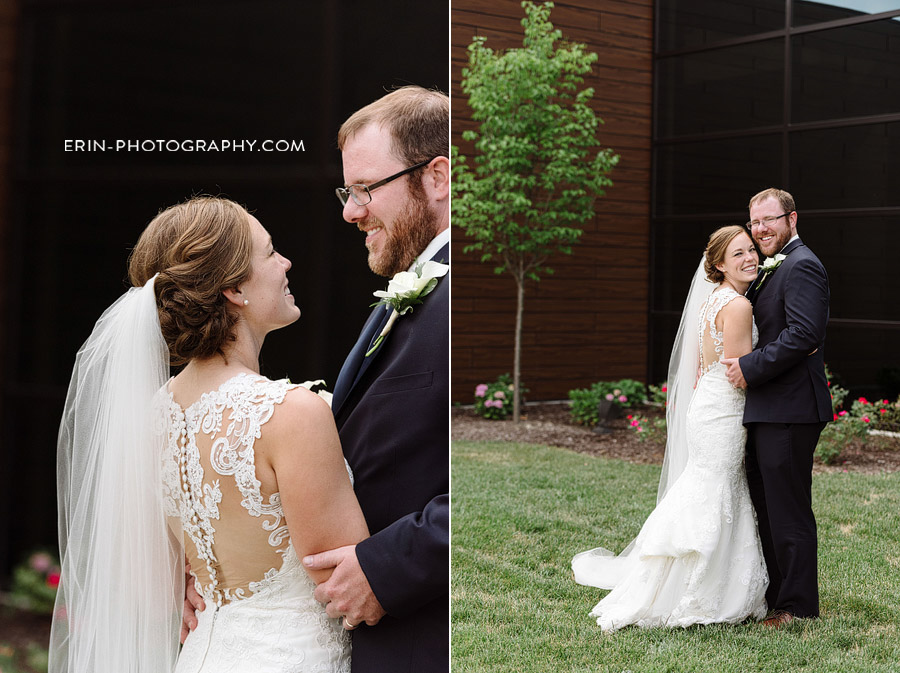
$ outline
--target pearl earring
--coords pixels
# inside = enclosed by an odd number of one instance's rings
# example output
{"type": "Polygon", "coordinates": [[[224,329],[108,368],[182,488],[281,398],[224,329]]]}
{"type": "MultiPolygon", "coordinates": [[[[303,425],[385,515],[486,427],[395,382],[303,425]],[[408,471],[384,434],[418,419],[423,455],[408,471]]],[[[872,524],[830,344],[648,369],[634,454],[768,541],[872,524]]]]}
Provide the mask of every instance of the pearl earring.
{"type": "Polygon", "coordinates": [[[249,300],[245,299],[243,302],[244,306],[249,305],[249,300]]]}

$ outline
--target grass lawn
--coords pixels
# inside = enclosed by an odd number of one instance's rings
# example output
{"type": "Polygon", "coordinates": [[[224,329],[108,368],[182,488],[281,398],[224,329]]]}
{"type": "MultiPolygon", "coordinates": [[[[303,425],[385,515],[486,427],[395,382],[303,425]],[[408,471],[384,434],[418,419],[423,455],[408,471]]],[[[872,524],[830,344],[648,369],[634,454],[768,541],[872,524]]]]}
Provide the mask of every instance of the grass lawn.
{"type": "Polygon", "coordinates": [[[743,672],[748,671],[829,673],[900,671],[900,473],[873,475],[850,473],[816,474],[812,483],[819,534],[819,581],[822,618],[805,620],[773,632],[756,624],[648,630],[629,628],[604,635],[587,613],[606,592],[574,584],[569,564],[574,553],[600,545],[618,551],[634,537],[655,504],[659,467],[633,464],[546,447],[507,443],[455,442],[452,450],[452,669],[454,673],[529,672],[743,672]]]}

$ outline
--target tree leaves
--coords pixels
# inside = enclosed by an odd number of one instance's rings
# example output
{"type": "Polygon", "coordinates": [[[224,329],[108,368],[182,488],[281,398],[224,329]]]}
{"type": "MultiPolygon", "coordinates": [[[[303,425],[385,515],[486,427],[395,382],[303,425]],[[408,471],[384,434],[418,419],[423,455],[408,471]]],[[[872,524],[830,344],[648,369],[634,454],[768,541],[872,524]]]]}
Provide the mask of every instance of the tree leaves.
{"type": "Polygon", "coordinates": [[[596,134],[602,123],[590,106],[595,91],[582,85],[598,55],[586,52],[584,44],[564,41],[549,19],[552,2],[537,6],[528,1],[521,3],[527,16],[521,21],[526,31],[522,47],[496,52],[486,45],[486,37],[476,36],[469,48],[469,66],[463,69],[462,89],[468,96],[473,120],[480,122],[478,130],[464,132],[463,138],[474,143],[476,152],[471,162],[452,147],[453,183],[453,221],[473,240],[464,250],[482,252],[482,261],[494,261],[500,270],[512,272],[518,284],[551,271],[542,265],[550,255],[560,252],[569,254],[583,233],[578,226],[594,216],[595,199],[613,184],[607,176],[619,159],[612,150],[601,148],[596,134]]]}

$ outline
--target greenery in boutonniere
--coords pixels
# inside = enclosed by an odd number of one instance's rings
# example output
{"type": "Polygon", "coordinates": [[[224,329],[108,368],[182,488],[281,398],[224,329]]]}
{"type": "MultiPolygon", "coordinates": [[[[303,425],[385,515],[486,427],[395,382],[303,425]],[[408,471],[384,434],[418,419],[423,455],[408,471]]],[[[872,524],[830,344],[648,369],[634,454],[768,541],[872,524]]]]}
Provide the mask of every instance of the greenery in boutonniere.
{"type": "Polygon", "coordinates": [[[391,306],[393,311],[388,321],[373,345],[365,355],[367,357],[375,352],[392,328],[394,323],[398,317],[412,311],[414,306],[423,303],[423,298],[435,289],[440,277],[446,275],[449,270],[449,265],[429,260],[418,264],[413,271],[398,272],[390,281],[386,291],[380,290],[372,293],[381,300],[370,305],[374,307],[380,305],[391,306]]]}
{"type": "Polygon", "coordinates": [[[760,267],[763,271],[763,275],[755,289],[759,289],[766,278],[778,268],[786,258],[785,254],[778,253],[773,258],[767,257],[760,267]]]}

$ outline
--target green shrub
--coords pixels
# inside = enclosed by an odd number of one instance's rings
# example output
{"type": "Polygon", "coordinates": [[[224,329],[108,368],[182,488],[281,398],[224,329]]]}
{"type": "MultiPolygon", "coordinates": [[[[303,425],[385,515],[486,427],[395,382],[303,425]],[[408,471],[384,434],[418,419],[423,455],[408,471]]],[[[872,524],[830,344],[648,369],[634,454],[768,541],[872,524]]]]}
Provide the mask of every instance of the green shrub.
{"type": "MultiPolygon", "coordinates": [[[[512,413],[514,388],[512,378],[508,372],[499,376],[493,383],[479,384],[475,390],[475,412],[479,415],[492,420],[504,420],[512,413]]],[[[520,392],[523,394],[528,391],[523,387],[520,392]]]]}
{"type": "Polygon", "coordinates": [[[628,408],[646,402],[646,390],[643,383],[629,379],[624,379],[620,381],[608,382],[604,381],[595,383],[588,389],[577,389],[569,391],[569,397],[572,402],[570,412],[574,421],[579,424],[589,426],[595,426],[599,422],[598,409],[598,404],[604,399],[611,401],[621,408],[628,408]]]}
{"type": "Polygon", "coordinates": [[[649,418],[638,414],[627,416],[628,428],[635,433],[640,442],[649,441],[665,444],[667,437],[667,430],[666,419],[662,417],[649,418]]]}
{"type": "Polygon", "coordinates": [[[846,446],[855,439],[865,437],[867,430],[866,423],[846,412],[837,413],[833,422],[827,424],[820,435],[815,451],[815,456],[825,464],[835,464],[841,453],[846,446]]]}
{"type": "Polygon", "coordinates": [[[833,412],[836,413],[842,408],[844,400],[845,400],[849,392],[846,388],[841,387],[834,379],[834,375],[830,370],[827,365],[824,366],[832,401],[833,412]]]}
{"type": "Polygon", "coordinates": [[[665,381],[657,386],[655,385],[648,385],[649,397],[649,401],[659,405],[666,406],[667,402],[667,395],[668,389],[665,381]]]}
{"type": "Polygon", "coordinates": [[[864,397],[859,397],[851,406],[850,415],[866,424],[867,429],[894,432],[900,431],[900,397],[896,402],[892,403],[887,399],[871,402],[864,397]]]}
{"type": "Polygon", "coordinates": [[[30,555],[28,559],[14,569],[12,586],[10,597],[12,604],[17,608],[41,614],[51,614],[53,610],[60,579],[59,561],[51,554],[45,551],[36,551],[30,555]]]}

